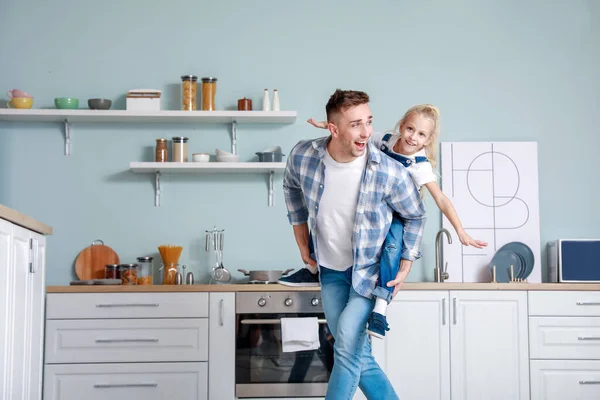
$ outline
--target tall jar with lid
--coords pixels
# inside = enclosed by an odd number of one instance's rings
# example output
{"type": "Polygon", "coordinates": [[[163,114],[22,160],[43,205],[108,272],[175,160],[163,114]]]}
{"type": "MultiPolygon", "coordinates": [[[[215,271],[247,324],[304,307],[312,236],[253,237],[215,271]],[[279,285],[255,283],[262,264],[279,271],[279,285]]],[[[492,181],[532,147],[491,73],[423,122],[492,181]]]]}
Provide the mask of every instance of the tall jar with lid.
{"type": "Polygon", "coordinates": [[[188,162],[188,137],[172,137],[172,162],[188,162]]]}
{"type": "Polygon", "coordinates": [[[202,110],[209,111],[213,111],[216,109],[215,104],[216,87],[217,83],[217,78],[213,77],[202,77],[202,110]]]}
{"type": "Polygon", "coordinates": [[[182,93],[182,110],[192,111],[197,109],[197,82],[198,78],[194,75],[181,75],[182,83],[181,91],[182,93]]]}
{"type": "Polygon", "coordinates": [[[156,140],[155,162],[167,162],[168,160],[168,156],[167,139],[161,138],[157,139],[156,140]]]}
{"type": "Polygon", "coordinates": [[[153,285],[153,257],[143,256],[145,257],[138,257],[137,260],[138,269],[137,282],[138,285],[153,285]]]}

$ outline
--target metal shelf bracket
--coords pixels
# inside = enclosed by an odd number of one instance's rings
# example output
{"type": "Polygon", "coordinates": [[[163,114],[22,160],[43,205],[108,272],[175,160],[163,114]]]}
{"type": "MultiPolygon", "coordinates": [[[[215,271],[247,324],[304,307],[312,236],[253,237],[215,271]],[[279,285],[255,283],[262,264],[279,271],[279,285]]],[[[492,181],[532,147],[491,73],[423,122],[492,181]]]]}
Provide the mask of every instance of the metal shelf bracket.
{"type": "Polygon", "coordinates": [[[65,155],[69,156],[71,153],[71,139],[70,126],[70,122],[66,118],[64,122],[65,140],[65,155]]]}
{"type": "Polygon", "coordinates": [[[233,155],[237,155],[237,122],[238,121],[234,120],[232,122],[232,145],[231,143],[232,149],[232,153],[233,155]]]}
{"type": "Polygon", "coordinates": [[[270,171],[269,178],[269,183],[268,200],[268,204],[270,207],[273,206],[274,188],[274,171],[270,171]]]}
{"type": "Polygon", "coordinates": [[[155,205],[156,207],[160,207],[160,201],[161,191],[160,178],[161,174],[160,171],[156,171],[155,176],[155,205]]]}

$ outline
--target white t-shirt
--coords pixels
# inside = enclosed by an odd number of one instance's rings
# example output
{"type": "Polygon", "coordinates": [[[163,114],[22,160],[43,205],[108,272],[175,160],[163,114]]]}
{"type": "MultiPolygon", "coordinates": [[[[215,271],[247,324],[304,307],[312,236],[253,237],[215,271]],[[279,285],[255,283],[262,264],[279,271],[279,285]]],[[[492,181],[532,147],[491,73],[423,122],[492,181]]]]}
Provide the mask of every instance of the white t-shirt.
{"type": "MultiPolygon", "coordinates": [[[[405,155],[394,151],[393,148],[401,136],[397,134],[393,134],[387,142],[387,145],[390,152],[397,154],[410,159],[413,161],[407,168],[408,171],[416,186],[420,189],[422,185],[431,182],[436,182],[437,178],[430,163],[428,161],[418,162],[420,163],[414,162],[416,157],[427,157],[425,151],[423,149],[412,155],[405,155]]],[[[381,150],[385,133],[374,132],[371,137],[371,139],[376,146],[381,150]]]]}
{"type": "Polygon", "coordinates": [[[316,218],[316,225],[317,255],[320,265],[335,270],[344,271],[354,264],[352,244],[352,235],[358,198],[361,182],[367,159],[366,151],[362,156],[349,163],[337,163],[327,151],[323,160],[325,167],[324,187],[316,218]]]}

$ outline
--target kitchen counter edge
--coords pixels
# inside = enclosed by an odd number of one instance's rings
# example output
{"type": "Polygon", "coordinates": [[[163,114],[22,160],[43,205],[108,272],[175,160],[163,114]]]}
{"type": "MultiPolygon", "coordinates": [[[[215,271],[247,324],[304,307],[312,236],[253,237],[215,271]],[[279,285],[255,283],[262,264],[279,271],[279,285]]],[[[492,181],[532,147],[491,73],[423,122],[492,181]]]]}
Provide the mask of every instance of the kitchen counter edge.
{"type": "MultiPolygon", "coordinates": [[[[151,292],[155,293],[166,292],[270,292],[293,291],[319,291],[321,287],[291,287],[278,284],[259,285],[241,284],[227,284],[221,285],[211,284],[196,284],[192,285],[147,285],[141,286],[129,285],[125,286],[117,285],[98,285],[46,286],[46,293],[122,293],[151,292]]],[[[600,291],[600,284],[542,283],[448,283],[421,282],[417,283],[407,283],[403,285],[401,290],[478,290],[557,291],[600,291]]]]}
{"type": "Polygon", "coordinates": [[[0,218],[6,220],[15,224],[44,235],[52,235],[53,231],[51,227],[40,222],[15,210],[0,204],[0,218]]]}

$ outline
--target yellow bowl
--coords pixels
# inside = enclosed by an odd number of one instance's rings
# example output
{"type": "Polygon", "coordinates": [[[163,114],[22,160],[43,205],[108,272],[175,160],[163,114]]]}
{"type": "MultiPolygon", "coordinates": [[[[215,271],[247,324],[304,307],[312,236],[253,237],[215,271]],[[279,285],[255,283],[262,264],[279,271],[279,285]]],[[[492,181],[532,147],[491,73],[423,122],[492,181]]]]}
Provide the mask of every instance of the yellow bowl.
{"type": "Polygon", "coordinates": [[[33,98],[19,97],[15,98],[10,99],[7,104],[8,108],[23,109],[31,109],[33,104],[33,98]]]}

